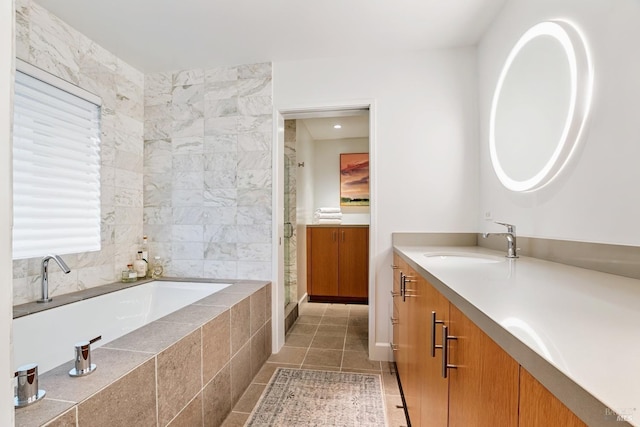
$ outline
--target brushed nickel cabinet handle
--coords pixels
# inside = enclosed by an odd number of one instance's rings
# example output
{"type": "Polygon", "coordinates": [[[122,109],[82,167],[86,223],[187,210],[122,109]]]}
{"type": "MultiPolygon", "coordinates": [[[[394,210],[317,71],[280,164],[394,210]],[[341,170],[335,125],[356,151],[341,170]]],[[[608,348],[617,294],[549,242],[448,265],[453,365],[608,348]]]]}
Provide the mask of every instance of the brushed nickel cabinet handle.
{"type": "Polygon", "coordinates": [[[446,379],[448,376],[448,369],[456,369],[457,366],[448,363],[448,344],[449,340],[457,340],[457,336],[448,336],[448,327],[445,325],[443,325],[442,330],[443,330],[442,361],[442,377],[446,379]]]}
{"type": "Polygon", "coordinates": [[[403,303],[404,302],[406,301],[406,297],[412,297],[416,296],[412,294],[408,294],[407,291],[406,284],[409,283],[416,282],[416,280],[414,280],[414,276],[410,276],[402,274],[401,277],[401,291],[403,299],[403,303]]]}
{"type": "Polygon", "coordinates": [[[436,325],[439,324],[444,324],[444,321],[440,320],[437,320],[435,311],[431,311],[431,357],[435,357],[435,353],[436,349],[441,349],[444,347],[441,345],[436,345],[436,325]]]}

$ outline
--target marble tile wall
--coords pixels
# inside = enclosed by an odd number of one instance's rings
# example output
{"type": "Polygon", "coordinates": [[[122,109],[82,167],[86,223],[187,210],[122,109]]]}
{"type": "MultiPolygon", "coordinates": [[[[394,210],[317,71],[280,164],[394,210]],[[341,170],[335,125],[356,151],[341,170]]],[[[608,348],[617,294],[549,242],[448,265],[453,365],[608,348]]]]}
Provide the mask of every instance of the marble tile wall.
{"type": "MultiPolygon", "coordinates": [[[[143,234],[143,137],[144,111],[144,75],[117,57],[83,35],[31,0],[16,0],[16,53],[17,57],[85,89],[101,97],[103,102],[101,121],[101,194],[102,204],[101,235],[102,249],[97,252],[63,255],[72,271],[66,276],[54,266],[50,275],[50,295],[54,296],[117,281],[122,269],[133,260],[143,234]]],[[[40,259],[14,260],[14,304],[20,304],[40,298],[40,259]]]]}
{"type": "Polygon", "coordinates": [[[194,69],[145,75],[144,106],[144,233],[150,237],[150,256],[162,256],[166,275],[231,279],[269,279],[271,275],[272,110],[272,69],[269,63],[208,69],[194,69]]]}

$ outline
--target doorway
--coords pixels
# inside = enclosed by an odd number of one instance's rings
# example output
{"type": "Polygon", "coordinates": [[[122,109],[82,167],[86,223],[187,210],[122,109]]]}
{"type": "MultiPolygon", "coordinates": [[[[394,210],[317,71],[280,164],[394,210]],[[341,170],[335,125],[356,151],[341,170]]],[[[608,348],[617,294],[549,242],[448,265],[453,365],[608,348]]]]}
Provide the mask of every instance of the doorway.
{"type": "MultiPolygon", "coordinates": [[[[278,256],[274,263],[281,286],[274,286],[274,309],[282,314],[274,316],[274,321],[279,323],[277,332],[274,324],[274,352],[278,351],[284,343],[284,334],[298,317],[298,305],[307,299],[306,282],[306,226],[314,223],[314,211],[321,207],[331,206],[340,207],[339,186],[339,153],[371,152],[370,105],[343,106],[292,111],[279,110],[277,116],[277,146],[274,150],[276,172],[274,176],[281,180],[276,189],[274,210],[278,233],[278,256]],[[336,169],[335,173],[331,172],[332,167],[336,169]],[[327,161],[335,165],[328,166],[327,161]]],[[[372,206],[341,207],[345,224],[365,224],[373,226],[372,206]]],[[[372,196],[375,189],[370,188],[372,196]]],[[[370,284],[372,275],[368,274],[370,284]]]]}

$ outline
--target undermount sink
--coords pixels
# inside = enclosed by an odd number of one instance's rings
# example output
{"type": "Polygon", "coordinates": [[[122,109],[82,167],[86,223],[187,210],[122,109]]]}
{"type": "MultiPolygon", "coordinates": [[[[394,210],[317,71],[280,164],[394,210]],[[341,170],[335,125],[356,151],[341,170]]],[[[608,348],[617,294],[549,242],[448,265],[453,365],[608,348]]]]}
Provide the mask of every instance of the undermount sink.
{"type": "Polygon", "coordinates": [[[439,265],[455,265],[459,266],[475,264],[484,264],[504,262],[506,258],[493,255],[478,253],[468,253],[452,252],[450,253],[429,253],[423,254],[429,262],[437,263],[439,265]]]}

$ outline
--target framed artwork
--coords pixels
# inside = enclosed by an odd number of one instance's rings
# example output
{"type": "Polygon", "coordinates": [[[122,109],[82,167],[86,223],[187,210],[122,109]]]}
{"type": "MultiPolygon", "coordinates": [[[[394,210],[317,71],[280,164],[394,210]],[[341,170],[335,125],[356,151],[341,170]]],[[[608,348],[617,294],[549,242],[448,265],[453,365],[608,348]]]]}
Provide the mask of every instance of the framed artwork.
{"type": "Polygon", "coordinates": [[[340,206],[369,206],[370,202],[369,177],[369,153],[342,153],[340,156],[340,206]]]}

